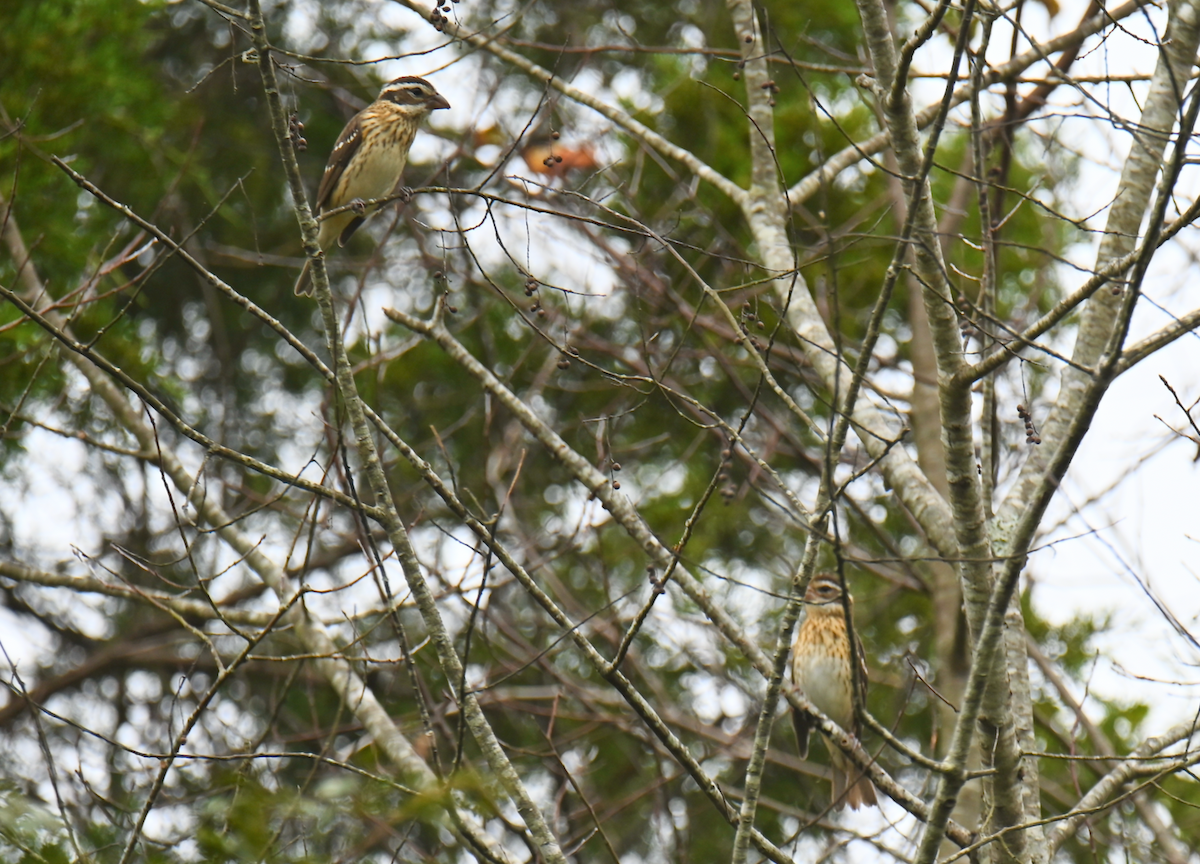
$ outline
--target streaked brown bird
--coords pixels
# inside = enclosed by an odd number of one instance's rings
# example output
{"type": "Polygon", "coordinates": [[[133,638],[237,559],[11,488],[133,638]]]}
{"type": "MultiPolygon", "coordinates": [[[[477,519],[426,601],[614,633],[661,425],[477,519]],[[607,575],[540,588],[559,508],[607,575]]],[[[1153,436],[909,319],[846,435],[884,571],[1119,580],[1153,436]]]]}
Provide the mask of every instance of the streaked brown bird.
{"type": "MultiPolygon", "coordinates": [[[[321,214],[346,206],[388,196],[400,183],[410,149],[420,123],[434,110],[450,108],[450,104],[430,83],[419,77],[402,77],[385,84],[376,100],[352,118],[339,135],[323,173],[316,201],[317,212],[321,214]]],[[[343,247],[365,220],[383,205],[355,206],[320,221],[318,242],[323,252],[336,242],[343,247]]],[[[311,295],[310,261],[306,261],[295,287],[296,295],[311,295]]]]}
{"type": "MultiPolygon", "coordinates": [[[[796,635],[792,653],[793,679],[797,687],[813,705],[841,727],[858,737],[859,731],[852,694],[851,652],[842,599],[842,589],[836,577],[829,574],[819,574],[812,579],[805,594],[806,616],[796,635]]],[[[831,765],[833,807],[840,810],[845,802],[855,811],[864,805],[877,806],[875,789],[869,778],[839,749],[826,738],[831,765]]],[[[807,758],[809,737],[815,725],[813,717],[793,708],[792,716],[801,758],[807,758]]],[[[866,698],[867,670],[862,646],[856,635],[860,696],[866,698]]],[[[853,598],[847,595],[848,605],[853,610],[853,598]]]]}

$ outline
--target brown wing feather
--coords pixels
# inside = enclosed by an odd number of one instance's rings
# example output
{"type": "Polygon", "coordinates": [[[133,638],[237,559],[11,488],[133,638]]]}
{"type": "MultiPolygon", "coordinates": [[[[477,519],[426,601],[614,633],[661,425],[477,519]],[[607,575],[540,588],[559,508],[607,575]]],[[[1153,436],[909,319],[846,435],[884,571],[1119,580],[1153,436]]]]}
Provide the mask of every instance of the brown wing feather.
{"type": "Polygon", "coordinates": [[[351,159],[361,144],[361,111],[349,121],[339,136],[333,148],[323,174],[319,188],[316,203],[318,212],[323,211],[351,159]]]}

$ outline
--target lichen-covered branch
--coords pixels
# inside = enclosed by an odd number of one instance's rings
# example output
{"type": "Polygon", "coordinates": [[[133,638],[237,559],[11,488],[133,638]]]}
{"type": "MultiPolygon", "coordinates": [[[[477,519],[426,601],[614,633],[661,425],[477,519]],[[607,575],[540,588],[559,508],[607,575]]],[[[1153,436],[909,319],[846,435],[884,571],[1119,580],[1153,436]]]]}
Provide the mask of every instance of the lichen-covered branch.
{"type": "Polygon", "coordinates": [[[1165,757],[1163,762],[1146,762],[1173,744],[1189,739],[1197,733],[1197,726],[1194,720],[1179,724],[1160,735],[1149,738],[1116,766],[1090,789],[1072,810],[1068,816],[1057,824],[1047,837],[1048,851],[1051,855],[1075,832],[1084,819],[1103,806],[1131,779],[1140,776],[1163,774],[1185,769],[1200,762],[1200,753],[1192,751],[1177,757],[1165,757]]]}
{"type": "MultiPolygon", "coordinates": [[[[672,582],[706,615],[722,636],[738,649],[759,674],[768,679],[771,673],[771,660],[741,629],[649,528],[626,496],[613,488],[609,479],[569,445],[544,421],[462,345],[438,318],[426,321],[399,310],[384,309],[388,317],[407,328],[430,339],[440,346],[451,359],[471,375],[531,433],[537,441],[595,497],[631,537],[636,540],[657,567],[675,566],[672,582]]],[[[794,690],[786,689],[782,692],[789,704],[816,717],[818,728],[868,775],[875,786],[921,820],[928,818],[928,806],[886,772],[853,736],[825,717],[794,690]]],[[[951,822],[946,833],[957,844],[965,846],[974,841],[971,832],[951,822]]],[[[612,672],[610,663],[602,672],[607,676],[612,672]]]]}
{"type": "MultiPolygon", "coordinates": [[[[1170,5],[1171,16],[1136,130],[1129,155],[1123,167],[1118,193],[1110,210],[1094,270],[1098,272],[1135,250],[1169,137],[1179,114],[1183,93],[1193,67],[1200,30],[1200,8],[1191,0],[1178,0],[1170,5]]],[[[1006,538],[1022,510],[1031,504],[1047,470],[1047,453],[1052,452],[1054,445],[1063,440],[1073,417],[1081,410],[1094,383],[1095,376],[1070,366],[1063,371],[1059,396],[1040,432],[1045,445],[1031,452],[1018,481],[996,513],[997,551],[1013,548],[1006,538]]],[[[1095,370],[1116,328],[1122,325],[1120,311],[1128,292],[1100,290],[1087,299],[1071,359],[1078,367],[1095,370]]]]}
{"type": "MultiPolygon", "coordinates": [[[[172,449],[162,446],[161,438],[136,404],[131,403],[106,374],[82,355],[68,351],[63,356],[85,377],[92,392],[108,406],[118,424],[132,436],[142,451],[156,453],[159,468],[195,511],[198,524],[208,525],[275,594],[280,604],[290,603],[296,592],[283,570],[262,551],[258,541],[242,532],[233,518],[221,507],[218,496],[206,495],[202,484],[188,471],[172,449]]],[[[393,722],[372,691],[347,661],[335,659],[339,649],[324,627],[309,618],[301,606],[295,606],[281,623],[293,626],[307,651],[321,659],[315,665],[343,702],[348,706],[397,769],[404,784],[420,791],[433,791],[442,787],[436,776],[393,722]]],[[[22,299],[28,304],[48,299],[20,234],[15,217],[10,212],[3,238],[14,260],[26,262],[18,277],[22,299]]],[[[481,829],[452,812],[451,816],[474,846],[487,849],[496,845],[481,829]]],[[[46,311],[40,316],[69,337],[71,333],[65,320],[54,311],[46,311]]]]}
{"type": "MultiPolygon", "coordinates": [[[[1085,39],[1126,18],[1145,6],[1144,0],[1128,0],[1123,4],[1090,17],[1082,22],[1072,31],[1041,44],[1037,49],[1031,49],[994,68],[984,76],[984,85],[988,86],[1013,79],[1035,64],[1044,61],[1046,56],[1076,46],[1085,39]]],[[[830,183],[844,171],[863,160],[882,153],[891,144],[888,130],[883,130],[863,142],[853,142],[831,157],[818,169],[796,183],[788,191],[788,199],[792,206],[797,206],[812,197],[826,184],[830,183]]],[[[940,103],[935,103],[920,110],[915,117],[917,127],[923,129],[933,122],[940,110],[940,103]]],[[[968,84],[954,91],[951,102],[952,108],[970,99],[971,89],[968,84]]]]}
{"type": "MultiPolygon", "coordinates": [[[[396,509],[341,339],[338,321],[328,287],[313,279],[342,405],[354,434],[356,448],[381,516],[379,522],[388,536],[433,644],[447,681],[462,681],[463,667],[412,546],[405,527],[396,509]]],[[[459,702],[469,729],[496,779],[509,795],[546,860],[558,864],[567,862],[543,815],[512,765],[473,694],[467,692],[459,702]]],[[[297,217],[307,244],[316,227],[309,208],[296,157],[289,136],[259,0],[250,0],[251,35],[255,46],[271,122],[292,195],[297,217]]]]}

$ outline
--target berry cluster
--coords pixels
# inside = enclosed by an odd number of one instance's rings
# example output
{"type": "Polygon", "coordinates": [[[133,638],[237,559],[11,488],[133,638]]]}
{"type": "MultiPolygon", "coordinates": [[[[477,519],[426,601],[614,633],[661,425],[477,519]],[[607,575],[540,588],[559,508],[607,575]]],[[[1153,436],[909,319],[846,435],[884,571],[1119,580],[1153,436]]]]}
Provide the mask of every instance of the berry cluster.
{"type": "Polygon", "coordinates": [[[737,493],[737,488],[735,484],[731,482],[728,471],[728,467],[731,461],[732,455],[732,450],[728,446],[721,451],[722,465],[717,477],[718,483],[722,484],[719,491],[726,505],[730,505],[737,493]]]}
{"type": "Polygon", "coordinates": [[[656,574],[656,570],[653,564],[649,564],[646,568],[647,576],[648,580],[656,595],[660,595],[665,593],[666,587],[664,581],[666,574],[660,579],[656,574]]]}
{"type": "MultiPolygon", "coordinates": [[[[557,164],[561,164],[563,161],[563,157],[552,152],[543,161],[543,165],[547,167],[557,164]]],[[[560,133],[557,131],[552,131],[550,135],[551,140],[556,141],[560,139],[560,133]]]]}
{"type": "Polygon", "coordinates": [[[536,313],[539,318],[545,318],[547,314],[545,309],[540,302],[539,285],[538,281],[534,278],[530,277],[525,284],[524,291],[526,297],[533,297],[534,301],[530,308],[530,313],[536,313]]]}
{"type": "MultiPolygon", "coordinates": [[[[756,350],[762,350],[763,345],[755,336],[750,333],[750,327],[754,326],[759,330],[765,330],[765,323],[754,313],[752,305],[748,302],[742,305],[740,320],[740,327],[747,341],[752,348],[756,350]]],[[[734,341],[738,344],[742,343],[740,338],[734,341]]]]}
{"type": "MultiPolygon", "coordinates": [[[[445,27],[449,20],[445,13],[447,13],[451,10],[450,0],[446,0],[441,6],[435,6],[430,15],[430,22],[439,32],[443,32],[445,27]]],[[[460,0],[452,0],[456,3],[460,0]]]]}
{"type": "Polygon", "coordinates": [[[777,104],[774,96],[780,92],[780,88],[774,79],[771,79],[761,85],[761,89],[770,93],[769,105],[773,107],[777,104]]]}
{"type": "Polygon", "coordinates": [[[440,270],[435,270],[432,275],[434,283],[440,287],[442,291],[442,300],[443,306],[448,313],[455,314],[459,311],[457,307],[449,302],[450,292],[447,286],[448,284],[445,274],[440,270]]]}
{"type": "Polygon", "coordinates": [[[288,130],[289,138],[294,147],[297,152],[302,153],[306,151],[308,145],[306,140],[303,136],[304,128],[304,124],[301,122],[297,113],[293,112],[288,119],[288,130]]]}
{"type": "MultiPolygon", "coordinates": [[[[570,368],[571,363],[569,358],[564,355],[559,360],[556,365],[559,370],[566,370],[570,368]]],[[[573,346],[567,346],[565,350],[567,354],[576,357],[580,356],[578,349],[573,346]]]]}
{"type": "Polygon", "coordinates": [[[1026,433],[1026,444],[1041,444],[1041,438],[1037,434],[1033,423],[1032,416],[1028,409],[1022,404],[1018,404],[1017,409],[1018,416],[1021,418],[1024,424],[1026,433]]]}

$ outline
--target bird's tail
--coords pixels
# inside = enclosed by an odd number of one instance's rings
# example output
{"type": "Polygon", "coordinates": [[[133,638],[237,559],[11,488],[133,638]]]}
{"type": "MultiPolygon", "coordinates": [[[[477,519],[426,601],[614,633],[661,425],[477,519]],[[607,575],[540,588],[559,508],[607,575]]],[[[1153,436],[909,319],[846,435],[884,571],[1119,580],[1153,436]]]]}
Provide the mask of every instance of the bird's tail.
{"type": "Polygon", "coordinates": [[[306,259],[299,277],[295,285],[294,290],[295,295],[300,296],[312,296],[314,289],[310,276],[311,261],[306,259]]]}
{"type": "Polygon", "coordinates": [[[841,809],[844,804],[848,804],[853,811],[863,806],[878,806],[876,792],[872,782],[857,765],[848,765],[845,770],[836,766],[832,768],[833,802],[834,809],[841,809]]]}

